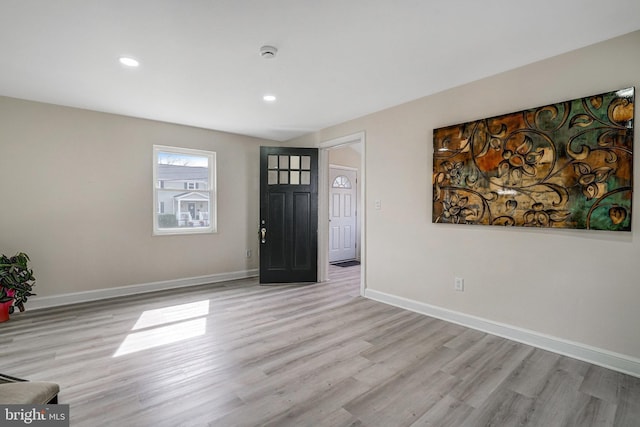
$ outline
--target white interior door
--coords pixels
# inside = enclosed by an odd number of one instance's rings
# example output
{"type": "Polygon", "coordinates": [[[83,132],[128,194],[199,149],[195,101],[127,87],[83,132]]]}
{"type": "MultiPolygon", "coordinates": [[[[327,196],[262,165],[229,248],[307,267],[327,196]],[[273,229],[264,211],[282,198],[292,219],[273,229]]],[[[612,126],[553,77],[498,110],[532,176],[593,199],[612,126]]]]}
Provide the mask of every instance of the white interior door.
{"type": "Polygon", "coordinates": [[[356,171],[354,170],[330,167],[329,176],[330,187],[329,202],[329,262],[335,262],[354,259],[356,258],[356,218],[357,192],[356,171]]]}

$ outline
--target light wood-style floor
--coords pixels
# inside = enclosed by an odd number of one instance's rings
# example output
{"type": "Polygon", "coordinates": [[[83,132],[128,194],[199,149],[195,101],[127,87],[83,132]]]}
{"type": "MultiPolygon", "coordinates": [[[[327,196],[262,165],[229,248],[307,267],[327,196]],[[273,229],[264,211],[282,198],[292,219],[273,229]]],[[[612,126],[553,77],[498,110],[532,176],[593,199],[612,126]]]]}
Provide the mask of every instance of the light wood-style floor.
{"type": "Polygon", "coordinates": [[[640,379],[359,297],[359,267],[331,268],[331,282],[304,286],[259,286],[255,279],[234,282],[51,309],[27,311],[0,326],[0,372],[31,379],[55,381],[61,384],[60,402],[70,404],[72,426],[384,426],[542,426],[640,426],[640,379]]]}

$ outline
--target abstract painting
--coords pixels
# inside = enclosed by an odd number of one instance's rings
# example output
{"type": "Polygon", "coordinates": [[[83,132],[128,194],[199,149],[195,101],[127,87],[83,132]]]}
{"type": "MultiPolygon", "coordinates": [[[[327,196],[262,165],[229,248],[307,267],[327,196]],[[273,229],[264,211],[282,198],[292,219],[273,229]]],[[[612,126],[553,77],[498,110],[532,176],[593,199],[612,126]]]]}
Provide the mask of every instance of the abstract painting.
{"type": "Polygon", "coordinates": [[[499,116],[436,129],[433,134],[433,223],[443,223],[631,231],[633,148],[634,88],[628,88],[499,116]]]}

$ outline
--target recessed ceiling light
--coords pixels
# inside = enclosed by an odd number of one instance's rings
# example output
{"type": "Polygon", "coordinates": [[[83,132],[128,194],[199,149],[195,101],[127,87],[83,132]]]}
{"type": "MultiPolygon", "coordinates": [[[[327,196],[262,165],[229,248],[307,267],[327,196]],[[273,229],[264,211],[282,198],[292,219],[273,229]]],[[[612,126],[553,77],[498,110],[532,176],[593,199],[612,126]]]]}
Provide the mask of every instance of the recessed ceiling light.
{"type": "Polygon", "coordinates": [[[135,59],[130,57],[120,57],[119,60],[120,63],[128,67],[138,67],[140,62],[135,59]]]}
{"type": "Polygon", "coordinates": [[[267,102],[275,102],[276,100],[276,96],[272,95],[264,95],[263,98],[264,101],[267,102]]]}

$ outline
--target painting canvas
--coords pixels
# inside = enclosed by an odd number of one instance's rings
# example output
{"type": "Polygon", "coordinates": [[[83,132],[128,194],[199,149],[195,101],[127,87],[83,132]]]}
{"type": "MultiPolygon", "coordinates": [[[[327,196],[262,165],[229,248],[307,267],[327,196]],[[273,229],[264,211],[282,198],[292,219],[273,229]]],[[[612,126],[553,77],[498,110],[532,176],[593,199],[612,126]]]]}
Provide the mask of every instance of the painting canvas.
{"type": "Polygon", "coordinates": [[[433,223],[443,223],[631,231],[633,148],[634,88],[628,88],[499,116],[441,128],[434,130],[433,179],[433,223]]]}

